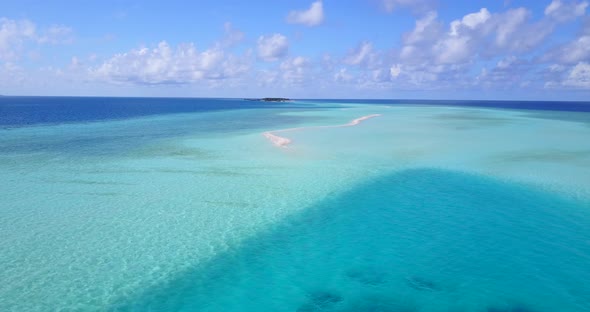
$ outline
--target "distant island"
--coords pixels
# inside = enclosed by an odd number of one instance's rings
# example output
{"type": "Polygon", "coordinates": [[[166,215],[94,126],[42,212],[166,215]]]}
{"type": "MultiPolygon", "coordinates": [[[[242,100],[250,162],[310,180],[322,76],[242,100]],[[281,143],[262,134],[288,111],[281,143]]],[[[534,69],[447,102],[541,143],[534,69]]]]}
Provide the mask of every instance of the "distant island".
{"type": "Polygon", "coordinates": [[[257,101],[274,102],[284,102],[291,101],[291,99],[285,98],[261,98],[257,99],[246,99],[244,100],[253,101],[257,101]]]}

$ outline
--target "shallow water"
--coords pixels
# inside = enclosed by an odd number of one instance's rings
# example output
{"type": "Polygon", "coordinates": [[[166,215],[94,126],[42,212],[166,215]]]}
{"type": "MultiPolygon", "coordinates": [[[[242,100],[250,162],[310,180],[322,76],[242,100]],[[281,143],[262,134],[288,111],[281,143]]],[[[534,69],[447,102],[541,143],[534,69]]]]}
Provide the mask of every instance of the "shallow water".
{"type": "Polygon", "coordinates": [[[590,212],[590,131],[583,112],[526,111],[452,106],[397,105],[364,105],[326,102],[243,108],[239,105],[213,111],[185,111],[186,103],[168,113],[130,112],[78,119],[66,118],[63,122],[22,124],[0,130],[0,267],[0,310],[15,311],[78,310],[347,311],[590,311],[588,280],[590,212]],[[292,140],[287,148],[276,147],[263,136],[262,132],[296,127],[302,129],[280,133],[292,140]],[[381,115],[348,127],[316,127],[323,125],[342,125],[371,114],[381,115]]]}

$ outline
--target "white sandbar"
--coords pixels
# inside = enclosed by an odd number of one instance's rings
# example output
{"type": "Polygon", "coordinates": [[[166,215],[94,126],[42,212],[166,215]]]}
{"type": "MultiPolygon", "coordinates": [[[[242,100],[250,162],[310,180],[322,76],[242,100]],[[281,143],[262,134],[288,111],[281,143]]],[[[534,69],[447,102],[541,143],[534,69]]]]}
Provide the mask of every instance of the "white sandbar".
{"type": "Polygon", "coordinates": [[[381,114],[372,114],[357,118],[348,123],[340,125],[326,126],[318,126],[304,127],[292,128],[270,131],[264,132],[263,135],[272,142],[275,146],[285,148],[292,142],[289,138],[284,137],[274,134],[276,133],[283,132],[300,130],[316,128],[323,128],[344,127],[355,126],[366,120],[376,117],[381,116],[381,114]]]}

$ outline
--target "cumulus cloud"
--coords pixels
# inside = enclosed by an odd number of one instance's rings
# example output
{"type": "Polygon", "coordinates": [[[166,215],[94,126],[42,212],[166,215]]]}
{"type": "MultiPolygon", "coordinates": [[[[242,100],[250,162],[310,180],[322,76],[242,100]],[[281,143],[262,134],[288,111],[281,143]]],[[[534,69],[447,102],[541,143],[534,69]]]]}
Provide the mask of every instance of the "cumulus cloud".
{"type": "Polygon", "coordinates": [[[504,55],[515,52],[527,52],[539,46],[554,29],[547,21],[529,22],[531,14],[527,9],[522,8],[512,9],[502,13],[492,14],[485,7],[476,12],[468,14],[459,19],[453,21],[446,27],[438,20],[435,12],[430,12],[416,22],[415,28],[404,36],[403,45],[400,50],[400,58],[406,62],[419,64],[425,62],[437,64],[461,64],[470,62],[481,57],[490,58],[499,55],[504,55]]]}
{"type": "Polygon", "coordinates": [[[487,8],[481,8],[479,12],[471,13],[466,15],[460,20],[455,20],[450,23],[450,35],[458,35],[462,28],[474,29],[479,26],[487,22],[491,17],[491,15],[487,8]]]}
{"type": "Polygon", "coordinates": [[[91,69],[91,74],[96,78],[111,82],[145,84],[183,84],[201,81],[233,78],[247,71],[248,67],[247,63],[232,55],[228,55],[220,48],[216,47],[199,52],[193,44],[182,44],[175,48],[163,41],[151,49],[146,47],[133,49],[128,52],[118,54],[105,61],[100,65],[91,69]]]}
{"type": "Polygon", "coordinates": [[[288,54],[288,49],[289,47],[287,37],[279,33],[268,36],[259,36],[257,44],[258,57],[263,60],[270,62],[278,60],[284,57],[288,54]]]}
{"type": "Polygon", "coordinates": [[[589,4],[587,1],[578,2],[576,1],[564,2],[561,0],[553,0],[545,9],[544,13],[551,18],[555,19],[556,21],[563,22],[569,21],[581,16],[585,16],[585,11],[589,4]]]}
{"type": "Polygon", "coordinates": [[[294,24],[302,24],[310,27],[320,25],[324,19],[323,4],[321,0],[320,1],[316,1],[312,3],[309,9],[300,11],[292,11],[288,14],[287,18],[287,22],[294,24]]]}

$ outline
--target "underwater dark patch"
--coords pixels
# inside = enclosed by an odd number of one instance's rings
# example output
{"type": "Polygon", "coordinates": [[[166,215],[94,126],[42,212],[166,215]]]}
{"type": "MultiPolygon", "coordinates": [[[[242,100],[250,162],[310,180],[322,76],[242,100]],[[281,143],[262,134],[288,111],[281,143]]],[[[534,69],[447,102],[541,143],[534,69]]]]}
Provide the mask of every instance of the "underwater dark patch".
{"type": "Polygon", "coordinates": [[[514,305],[510,305],[506,306],[507,305],[501,305],[488,307],[486,311],[489,312],[540,312],[536,310],[534,310],[524,305],[518,304],[514,305]]]}
{"type": "Polygon", "coordinates": [[[351,269],[346,272],[346,276],[351,279],[360,283],[371,286],[376,286],[384,284],[388,281],[387,277],[387,273],[369,269],[351,269]]]}
{"type": "Polygon", "coordinates": [[[415,312],[420,311],[418,307],[412,304],[397,301],[390,298],[374,296],[368,296],[356,300],[341,309],[337,310],[337,312],[415,312]]]}
{"type": "Polygon", "coordinates": [[[434,282],[425,278],[416,276],[406,278],[406,284],[412,288],[421,291],[438,291],[442,289],[434,282]]]}
{"type": "Polygon", "coordinates": [[[333,308],[336,304],[340,303],[343,299],[340,295],[330,292],[324,291],[320,291],[316,292],[313,292],[308,295],[308,301],[297,309],[298,312],[326,311],[333,308]]]}

